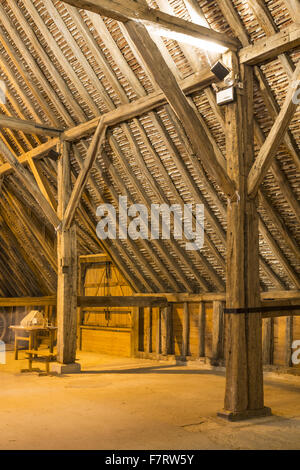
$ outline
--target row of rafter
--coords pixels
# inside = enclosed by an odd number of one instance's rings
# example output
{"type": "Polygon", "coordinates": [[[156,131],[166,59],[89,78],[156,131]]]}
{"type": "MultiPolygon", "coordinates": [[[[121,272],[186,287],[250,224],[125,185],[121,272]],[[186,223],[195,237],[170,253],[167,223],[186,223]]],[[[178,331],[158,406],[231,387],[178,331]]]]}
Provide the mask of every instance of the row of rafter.
{"type": "MultiPolygon", "coordinates": [[[[114,83],[118,83],[118,82],[115,78],[114,83]]],[[[81,19],[82,23],[84,24],[83,20],[81,19]]],[[[78,17],[81,18],[80,16],[78,13],[78,17]]],[[[210,248],[213,250],[213,247],[210,248]]],[[[217,255],[216,251],[215,254],[217,255]]],[[[153,115],[155,114],[153,113],[152,113],[153,115]]],[[[138,121],[137,119],[136,121],[138,121]]],[[[186,172],[185,174],[187,174],[186,172]]],[[[119,89],[120,91],[120,88],[119,89]]]]}

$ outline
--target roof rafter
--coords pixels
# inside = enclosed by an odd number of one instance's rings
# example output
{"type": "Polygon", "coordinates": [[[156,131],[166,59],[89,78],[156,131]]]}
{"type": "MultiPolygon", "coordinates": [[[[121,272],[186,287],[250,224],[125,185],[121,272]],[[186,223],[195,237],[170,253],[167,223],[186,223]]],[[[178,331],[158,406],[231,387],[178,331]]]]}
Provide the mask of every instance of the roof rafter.
{"type": "Polygon", "coordinates": [[[31,122],[33,121],[28,121],[2,115],[0,115],[0,128],[6,128],[24,132],[28,134],[37,134],[45,136],[57,136],[61,134],[64,130],[56,129],[42,124],[36,123],[31,122]]]}
{"type": "MultiPolygon", "coordinates": [[[[293,87],[289,87],[285,101],[266,140],[261,149],[250,171],[248,179],[248,194],[255,196],[261,183],[263,180],[281,143],[298,106],[298,100],[294,100],[295,90],[293,87]]],[[[293,75],[293,81],[300,82],[300,62],[299,62],[293,75]]]]}
{"type": "Polygon", "coordinates": [[[77,207],[83,191],[88,179],[90,171],[94,163],[97,156],[99,150],[105,139],[106,127],[103,123],[103,120],[100,119],[99,123],[96,130],[89,148],[87,154],[84,164],[79,174],[73,189],[67,206],[64,214],[63,225],[64,229],[68,229],[71,225],[77,207]]]}
{"type": "Polygon", "coordinates": [[[297,0],[284,0],[284,3],[289,12],[291,17],[294,22],[299,23],[300,23],[300,14],[299,1],[297,0]]]}
{"type": "MultiPolygon", "coordinates": [[[[166,102],[163,92],[158,91],[141,98],[131,103],[123,105],[109,112],[104,114],[105,118],[105,124],[109,127],[146,113],[151,110],[166,102]]],[[[61,138],[70,142],[78,140],[91,134],[96,128],[101,117],[100,116],[68,129],[61,134],[61,138]]],[[[201,74],[199,73],[185,79],[181,84],[186,93],[192,92],[200,89],[215,81],[215,77],[209,69],[205,69],[201,74]]],[[[59,142],[59,138],[54,138],[43,144],[20,156],[19,161],[22,164],[28,163],[29,158],[36,159],[46,155],[50,150],[55,148],[59,142]]],[[[0,176],[11,171],[11,167],[8,163],[0,166],[0,176]]]]}
{"type": "MultiPolygon", "coordinates": [[[[249,6],[254,14],[255,17],[261,27],[267,36],[271,36],[279,32],[278,28],[274,21],[271,13],[264,0],[248,0],[249,6]]],[[[294,66],[288,54],[284,52],[283,54],[279,54],[278,58],[287,74],[290,79],[294,70],[294,66]]]]}
{"type": "Polygon", "coordinates": [[[238,46],[238,42],[230,37],[226,35],[193,23],[163,12],[159,10],[151,8],[146,4],[141,2],[137,3],[131,0],[101,0],[101,3],[97,0],[64,0],[64,2],[76,7],[85,9],[116,20],[125,23],[131,20],[140,22],[157,30],[162,34],[159,35],[164,36],[164,31],[179,35],[189,36],[193,38],[208,41],[228,48],[232,50],[237,50],[238,46]]]}
{"type": "Polygon", "coordinates": [[[16,173],[19,177],[29,192],[35,199],[41,207],[44,213],[49,220],[54,226],[56,228],[60,225],[60,221],[56,213],[48,201],[42,193],[32,177],[28,171],[22,165],[19,161],[5,145],[4,143],[0,141],[0,152],[14,169],[16,173]]]}
{"type": "Polygon", "coordinates": [[[242,49],[239,53],[240,60],[242,64],[254,65],[277,57],[285,52],[292,50],[300,45],[300,24],[293,24],[278,33],[258,41],[255,44],[242,49]]]}
{"type": "Polygon", "coordinates": [[[189,103],[174,77],[166,65],[160,52],[156,45],[152,40],[144,26],[128,21],[125,25],[127,31],[136,47],[140,52],[149,74],[162,90],[173,110],[182,121],[195,152],[196,154],[201,147],[201,158],[210,175],[214,177],[221,188],[228,196],[233,196],[235,192],[234,184],[216,159],[213,147],[207,141],[205,133],[197,116],[194,110],[189,103]]]}

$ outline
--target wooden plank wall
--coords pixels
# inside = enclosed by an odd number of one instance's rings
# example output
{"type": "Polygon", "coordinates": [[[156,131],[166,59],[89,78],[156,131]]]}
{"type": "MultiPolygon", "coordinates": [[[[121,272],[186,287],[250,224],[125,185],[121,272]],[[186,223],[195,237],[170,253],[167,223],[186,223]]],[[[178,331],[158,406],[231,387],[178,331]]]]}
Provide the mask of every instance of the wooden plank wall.
{"type": "MultiPolygon", "coordinates": [[[[79,338],[79,348],[84,351],[95,352],[103,354],[117,355],[123,357],[130,357],[132,353],[131,348],[132,308],[112,308],[108,309],[87,307],[80,310],[80,325],[78,334],[79,338]]],[[[88,263],[83,267],[84,271],[82,278],[83,284],[80,289],[80,294],[88,296],[128,296],[132,295],[132,290],[128,285],[119,272],[111,263],[107,273],[107,262],[97,263],[88,263]],[[109,279],[106,278],[109,271],[109,279]]]]}
{"type": "MultiPolygon", "coordinates": [[[[199,303],[175,303],[171,304],[171,309],[169,325],[169,334],[170,338],[169,355],[175,356],[179,358],[187,357],[191,359],[197,359],[203,355],[202,343],[204,335],[204,352],[206,357],[212,357],[213,353],[213,303],[204,303],[202,313],[202,305],[199,303]],[[205,327],[205,333],[203,336],[201,332],[205,327]]],[[[150,357],[156,354],[162,354],[162,339],[163,331],[162,318],[162,313],[160,309],[153,309],[146,308],[140,309],[139,316],[139,348],[137,355],[141,352],[143,357],[148,356],[150,357]],[[158,339],[158,332],[160,332],[160,338],[158,339]]]]}
{"type": "MultiPolygon", "coordinates": [[[[292,338],[293,336],[293,341],[300,341],[300,317],[294,317],[293,320],[293,331],[292,338]]],[[[293,365],[293,367],[296,367],[300,369],[300,364],[296,365],[293,365]]],[[[299,349],[298,347],[297,349],[299,349]]],[[[299,356],[298,357],[299,359],[299,356]]]]}
{"type": "Polygon", "coordinates": [[[292,364],[291,361],[291,357],[294,351],[292,349],[292,345],[294,341],[300,341],[300,316],[295,316],[293,317],[283,317],[274,319],[274,339],[273,360],[273,364],[279,366],[300,368],[300,365],[292,364]]]}
{"type": "MultiPolygon", "coordinates": [[[[168,355],[177,358],[195,360],[205,357],[212,365],[225,365],[224,353],[226,346],[226,338],[224,333],[226,329],[226,317],[222,313],[224,303],[217,301],[215,302],[191,303],[171,303],[171,310],[169,332],[171,340],[168,355]]],[[[293,341],[300,340],[300,317],[283,317],[263,320],[263,341],[264,363],[267,366],[291,367],[291,356],[293,352],[291,348],[293,341]]],[[[157,344],[157,319],[161,312],[157,309],[141,308],[138,317],[136,356],[153,358],[162,356],[162,326],[160,323],[160,347],[158,353],[157,344]]]]}

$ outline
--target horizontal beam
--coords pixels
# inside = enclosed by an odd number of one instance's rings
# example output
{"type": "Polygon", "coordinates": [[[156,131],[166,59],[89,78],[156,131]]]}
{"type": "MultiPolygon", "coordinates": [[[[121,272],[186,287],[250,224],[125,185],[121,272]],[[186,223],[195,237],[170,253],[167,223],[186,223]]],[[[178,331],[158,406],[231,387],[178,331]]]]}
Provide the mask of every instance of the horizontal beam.
{"type": "Polygon", "coordinates": [[[44,297],[24,297],[10,298],[6,298],[0,297],[0,307],[12,307],[45,306],[56,306],[56,296],[48,296],[44,297]]]}
{"type": "Polygon", "coordinates": [[[258,41],[253,45],[242,49],[239,53],[240,60],[242,64],[254,65],[269,60],[276,58],[279,55],[285,52],[292,50],[300,45],[300,24],[296,23],[286,28],[282,31],[258,41]]]}
{"type": "Polygon", "coordinates": [[[226,292],[220,293],[206,293],[200,294],[178,293],[166,293],[144,294],[136,294],[140,297],[146,296],[148,297],[153,296],[158,297],[162,297],[167,299],[168,303],[182,303],[186,302],[191,303],[196,303],[204,301],[205,302],[222,301],[226,301],[226,292]]]}
{"type": "MultiPolygon", "coordinates": [[[[202,301],[206,302],[221,301],[226,301],[226,293],[221,293],[213,292],[211,293],[196,294],[180,293],[166,293],[144,294],[137,294],[141,297],[144,296],[148,297],[152,295],[156,297],[162,297],[166,298],[169,303],[184,303],[182,302],[197,303],[202,301]]],[[[261,292],[261,302],[270,301],[294,301],[292,300],[300,301],[300,290],[281,291],[275,291],[261,292]]]]}
{"type": "MultiPolygon", "coordinates": [[[[105,118],[103,124],[107,126],[112,126],[117,125],[123,122],[142,115],[166,103],[166,97],[161,91],[157,91],[128,104],[122,105],[116,109],[105,114],[105,118]]],[[[181,89],[187,94],[192,93],[200,89],[205,88],[217,80],[214,74],[208,68],[196,73],[185,79],[179,82],[181,89]]],[[[70,142],[79,140],[92,134],[98,125],[101,116],[67,130],[61,135],[61,138],[70,142]]],[[[23,164],[28,163],[30,159],[39,159],[46,155],[59,144],[59,138],[54,138],[24,154],[19,157],[19,162],[23,164]]],[[[13,167],[7,163],[0,166],[0,176],[11,172],[13,167]]]]}
{"type": "Polygon", "coordinates": [[[69,229],[74,218],[75,212],[78,205],[80,201],[81,196],[85,188],[88,178],[90,171],[97,157],[99,150],[105,139],[106,130],[107,128],[102,124],[103,120],[100,120],[93,138],[88,150],[86,158],[84,162],[81,170],[78,176],[73,189],[66,209],[64,214],[63,223],[63,227],[65,231],[69,229]]]}
{"type": "Polygon", "coordinates": [[[86,297],[78,297],[78,306],[83,307],[166,307],[168,304],[168,300],[162,297],[142,296],[102,296],[90,297],[84,296],[86,297]]]}
{"type": "Polygon", "coordinates": [[[60,224],[61,222],[56,213],[50,204],[37,185],[34,179],[28,170],[22,166],[20,162],[2,141],[0,141],[0,152],[7,161],[12,169],[14,169],[17,175],[20,179],[28,191],[40,206],[44,214],[56,229],[60,224]]]}
{"type": "Polygon", "coordinates": [[[296,300],[300,301],[300,290],[290,290],[288,291],[270,291],[262,293],[261,296],[262,300],[266,301],[271,300],[283,300],[281,301],[290,300],[296,300]]]}
{"type": "Polygon", "coordinates": [[[168,14],[156,9],[154,9],[132,0],[76,0],[64,0],[64,2],[78,8],[85,9],[109,18],[125,23],[129,20],[140,22],[154,30],[161,36],[173,37],[176,41],[177,36],[189,37],[195,40],[207,41],[235,51],[239,48],[239,42],[235,39],[227,35],[185,20],[168,14]]]}
{"type": "Polygon", "coordinates": [[[21,131],[27,134],[31,134],[49,136],[54,137],[59,135],[64,131],[61,129],[57,129],[43,125],[30,121],[18,119],[13,117],[9,117],[5,115],[0,115],[0,128],[5,128],[17,131],[21,131]]]}
{"type": "MultiPolygon", "coordinates": [[[[157,301],[164,304],[171,303],[183,303],[181,302],[197,303],[203,301],[209,302],[216,301],[226,301],[226,293],[208,293],[200,294],[174,293],[156,293],[154,294],[139,294],[128,297],[109,297],[109,299],[117,299],[116,302],[123,302],[122,306],[135,306],[130,303],[147,303],[145,306],[150,306],[149,303],[157,301]],[[124,305],[124,299],[129,299],[129,301],[125,300],[131,304],[129,305],[124,305]]],[[[0,307],[35,306],[56,306],[56,295],[51,296],[39,297],[10,297],[8,298],[0,297],[0,307]]],[[[292,290],[288,291],[270,291],[261,293],[261,299],[265,305],[274,305],[275,300],[277,306],[279,301],[281,301],[283,306],[285,301],[300,301],[300,290],[292,290]]],[[[100,303],[105,301],[105,306],[107,306],[107,297],[78,297],[78,306],[92,306],[85,304],[93,303],[95,298],[98,306],[104,306],[102,305],[98,305],[98,298],[100,303]]]]}

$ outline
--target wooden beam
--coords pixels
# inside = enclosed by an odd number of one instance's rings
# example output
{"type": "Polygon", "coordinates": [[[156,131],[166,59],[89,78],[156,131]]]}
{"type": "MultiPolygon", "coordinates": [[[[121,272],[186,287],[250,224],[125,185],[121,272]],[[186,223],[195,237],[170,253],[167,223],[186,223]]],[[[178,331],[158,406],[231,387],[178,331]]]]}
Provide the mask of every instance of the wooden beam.
{"type": "Polygon", "coordinates": [[[56,296],[46,296],[44,297],[28,297],[6,298],[0,297],[0,307],[25,307],[52,306],[56,306],[56,296]]]}
{"type": "Polygon", "coordinates": [[[57,273],[57,260],[54,254],[54,248],[49,245],[45,237],[45,233],[42,233],[43,227],[42,225],[37,223],[33,218],[28,215],[26,208],[16,195],[16,192],[14,186],[10,184],[8,186],[8,191],[6,188],[4,193],[10,205],[16,213],[19,219],[26,228],[32,235],[36,239],[44,253],[44,254],[53,270],[57,273]]]}
{"type": "Polygon", "coordinates": [[[235,188],[233,183],[224,169],[217,160],[213,147],[207,139],[203,128],[193,108],[189,103],[170,70],[167,66],[158,48],[151,38],[145,27],[132,21],[128,21],[124,26],[143,59],[144,66],[152,78],[162,90],[175,113],[182,122],[195,153],[199,154],[199,148],[201,148],[200,156],[204,165],[209,173],[217,182],[222,190],[230,197],[235,194],[235,188]]]}
{"type": "Polygon", "coordinates": [[[27,134],[36,134],[46,136],[58,136],[64,131],[61,129],[57,129],[41,124],[6,116],[4,115],[0,115],[0,128],[5,128],[12,129],[17,131],[21,131],[27,134]]]}
{"type": "MultiPolygon", "coordinates": [[[[244,47],[250,45],[250,41],[239,15],[234,6],[231,0],[218,0],[218,4],[233,32],[241,41],[244,47]]],[[[286,178],[280,168],[279,164],[276,159],[273,159],[271,170],[279,185],[281,192],[293,210],[300,224],[300,215],[299,204],[286,178]]],[[[264,91],[263,95],[265,102],[267,97],[269,112],[274,106],[274,99],[269,85],[264,91]]],[[[264,134],[257,123],[255,121],[255,136],[259,145],[262,146],[265,140],[264,134]]],[[[292,147],[288,146],[297,168],[299,168],[299,151],[296,142],[292,147]]],[[[265,21],[262,25],[265,29],[266,34],[269,35],[275,31],[273,23],[267,22],[265,21]]],[[[291,65],[285,61],[284,64],[284,69],[289,77],[292,75],[294,70],[291,71],[291,65]]],[[[255,67],[256,77],[258,71],[260,77],[262,77],[262,73],[258,67],[255,67]]],[[[257,8],[258,2],[254,1],[251,1],[251,5],[257,8]]],[[[274,120],[276,119],[279,109],[276,110],[276,115],[274,115],[274,108],[272,115],[274,120]]],[[[257,20],[260,24],[261,15],[258,14],[257,20]]],[[[265,6],[265,2],[259,2],[260,6],[265,6]]],[[[266,87],[266,80],[262,86],[266,87]]]]}
{"type": "Polygon", "coordinates": [[[91,143],[88,150],[86,158],[78,176],[75,184],[69,201],[64,216],[63,225],[64,229],[68,230],[73,220],[75,212],[88,179],[90,171],[97,157],[100,148],[104,141],[106,132],[106,127],[103,123],[103,119],[100,120],[91,143]]]}
{"type": "Polygon", "coordinates": [[[46,216],[56,229],[59,227],[61,221],[45,197],[41,192],[34,180],[30,174],[22,165],[19,161],[10,151],[1,140],[0,143],[0,152],[9,163],[16,173],[26,188],[29,192],[34,198],[40,206],[46,216]]]}
{"type": "MultiPolygon", "coordinates": [[[[259,25],[263,30],[267,36],[272,36],[280,31],[274,19],[268,6],[264,0],[248,0],[248,4],[254,15],[259,25]]],[[[280,61],[283,68],[286,72],[290,80],[294,70],[294,66],[292,61],[287,53],[283,53],[278,55],[278,60],[280,61]]]]}
{"type": "MultiPolygon", "coordinates": [[[[291,85],[288,90],[286,98],[281,110],[276,119],[274,124],[257,157],[249,174],[248,183],[249,196],[253,196],[257,193],[258,189],[266,174],[270,166],[278,148],[282,142],[284,136],[294,115],[298,106],[298,101],[294,99],[295,90],[291,85]]],[[[293,78],[293,82],[300,82],[300,62],[299,62],[294,73],[293,78]]]]}
{"type": "MultiPolygon", "coordinates": [[[[70,364],[75,362],[76,356],[77,306],[77,256],[76,233],[76,227],[74,223],[69,230],[58,231],[57,238],[58,271],[57,288],[57,321],[58,329],[57,352],[57,362],[64,364],[70,364]]],[[[70,144],[62,140],[60,147],[60,157],[58,161],[58,215],[60,219],[63,219],[72,191],[71,184],[70,144]]]]}
{"type": "MultiPolygon", "coordinates": [[[[202,303],[201,306],[205,306],[205,302],[211,302],[215,299],[219,301],[225,301],[225,293],[215,293],[196,295],[198,294],[188,294],[184,293],[180,294],[175,294],[163,293],[161,294],[155,294],[151,295],[147,294],[138,294],[132,297],[137,299],[137,304],[140,303],[146,306],[153,300],[158,300],[161,304],[161,308],[170,308],[170,303],[182,303],[186,302],[191,303],[202,303]]],[[[7,297],[9,298],[0,297],[0,307],[37,306],[56,306],[56,296],[37,297],[7,297]]],[[[261,293],[261,298],[264,305],[268,302],[268,305],[274,305],[274,301],[279,301],[285,305],[287,302],[294,301],[300,301],[300,291],[271,291],[261,293]]],[[[89,306],[91,305],[86,305],[85,298],[89,304],[90,300],[90,297],[80,296],[77,299],[77,306],[89,306]]],[[[127,307],[132,305],[125,305],[121,302],[129,297],[116,297],[118,304],[112,306],[119,307],[127,307]]],[[[102,307],[108,305],[104,303],[104,299],[109,299],[107,298],[96,297],[96,303],[99,298],[102,305],[94,305],[93,300],[92,301],[91,306],[102,307]]],[[[136,302],[130,299],[129,303],[136,302]]]]}
{"type": "Polygon", "coordinates": [[[156,335],[155,333],[155,351],[158,358],[161,352],[161,308],[157,308],[156,311],[155,317],[154,318],[156,335]]]}
{"type": "Polygon", "coordinates": [[[289,12],[292,19],[295,23],[300,23],[300,9],[299,0],[284,0],[284,3],[289,12]]]}
{"type": "Polygon", "coordinates": [[[49,203],[53,210],[56,211],[57,209],[57,203],[52,191],[51,185],[46,177],[43,172],[42,163],[42,162],[37,160],[33,160],[31,157],[28,161],[28,164],[37,184],[37,185],[41,192],[49,203]]]}
{"type": "Polygon", "coordinates": [[[271,291],[262,293],[261,296],[262,300],[266,301],[269,300],[283,300],[281,301],[299,300],[300,302],[300,290],[291,290],[287,291],[271,291]]]}
{"type": "Polygon", "coordinates": [[[286,226],[283,220],[271,203],[269,199],[263,191],[259,191],[259,196],[260,202],[267,214],[267,216],[272,222],[279,232],[282,239],[293,253],[296,257],[296,259],[300,259],[300,247],[293,238],[289,230],[286,226]]]}
{"type": "Polygon", "coordinates": [[[213,320],[212,343],[212,361],[219,361],[223,356],[223,351],[224,329],[224,313],[223,315],[224,307],[224,303],[219,301],[213,301],[213,320]]]}
{"type": "MultiPolygon", "coordinates": [[[[280,111],[280,108],[275,98],[266,78],[265,77],[262,70],[258,67],[255,67],[254,70],[260,92],[267,108],[272,119],[273,123],[276,119],[280,111]]],[[[296,167],[299,172],[300,170],[300,152],[296,142],[293,135],[289,129],[284,137],[284,141],[286,148],[291,156],[296,167]]],[[[263,141],[265,140],[263,137],[263,141]]]]}
{"type": "Polygon", "coordinates": [[[232,50],[237,50],[238,46],[238,42],[230,37],[226,35],[171,15],[165,13],[159,10],[148,7],[142,3],[138,3],[131,0],[118,1],[112,0],[104,0],[100,2],[96,0],[64,0],[64,2],[76,7],[85,9],[116,20],[125,23],[129,20],[142,23],[147,26],[153,28],[162,36],[166,35],[170,38],[170,33],[172,38],[185,42],[184,39],[188,36],[197,40],[202,40],[228,48],[232,50]]]}
{"type": "MultiPolygon", "coordinates": [[[[225,118],[223,112],[220,107],[218,107],[216,103],[216,99],[213,93],[206,89],[206,94],[209,98],[209,101],[224,132],[226,135],[225,124],[225,118]]],[[[223,204],[216,194],[214,188],[210,184],[206,184],[206,189],[211,198],[215,205],[218,209],[223,217],[226,218],[226,210],[223,204]]],[[[283,287],[283,284],[279,285],[278,281],[273,272],[260,255],[260,265],[263,270],[277,288],[283,287]]],[[[255,136],[257,140],[259,145],[263,145],[265,139],[263,134],[259,127],[257,122],[255,120],[255,136]]],[[[216,150],[216,154],[221,164],[225,167],[226,161],[223,155],[215,143],[216,150]]],[[[226,247],[226,242],[225,237],[226,236],[222,237],[222,233],[215,227],[216,232],[225,245],[226,247]]],[[[200,169],[200,172],[203,183],[205,182],[207,178],[206,175],[201,172],[201,168],[198,167],[198,172],[200,169]]],[[[289,185],[285,183],[283,192],[288,190],[289,185]]],[[[182,134],[183,133],[179,133],[184,143],[186,140],[182,134]]],[[[209,131],[205,130],[208,136],[213,141],[213,137],[209,135],[209,131]]],[[[276,170],[276,175],[278,172],[278,178],[281,177],[281,172],[276,170]]],[[[194,160],[193,165],[197,168],[196,162],[194,160]]],[[[272,170],[275,166],[273,161],[272,170]]]]}
{"type": "Polygon", "coordinates": [[[161,308],[161,354],[165,356],[172,353],[171,352],[171,321],[172,307],[173,306],[169,305],[166,307],[161,308]]]}
{"type": "Polygon", "coordinates": [[[206,343],[206,334],[205,336],[206,330],[206,306],[204,301],[200,301],[199,307],[198,320],[198,357],[201,358],[205,357],[206,347],[205,349],[206,343]]]}
{"type": "Polygon", "coordinates": [[[187,358],[190,355],[189,350],[190,348],[189,344],[190,338],[190,319],[189,306],[188,302],[185,302],[184,305],[183,315],[182,334],[182,347],[181,354],[183,358],[187,358]]]}
{"type": "MultiPolygon", "coordinates": [[[[210,302],[217,301],[226,301],[226,293],[213,292],[213,293],[194,294],[182,293],[170,293],[148,294],[136,294],[141,297],[145,296],[150,297],[148,296],[162,297],[166,298],[169,303],[182,303],[186,302],[191,303],[210,302]]],[[[290,301],[294,300],[296,301],[300,300],[300,290],[269,290],[271,291],[261,292],[261,302],[272,301],[290,301]]]]}
{"type": "MultiPolygon", "coordinates": [[[[293,338],[294,320],[294,316],[288,316],[286,319],[286,328],[285,355],[285,364],[288,368],[293,366],[292,359],[292,350],[293,338]]],[[[298,316],[300,313],[300,307],[299,309],[298,316]]]]}
{"type": "Polygon", "coordinates": [[[255,65],[275,58],[285,52],[292,50],[300,45],[300,24],[296,23],[289,26],[280,32],[258,41],[253,45],[243,48],[239,53],[240,60],[242,64],[255,65]]]}
{"type": "Polygon", "coordinates": [[[266,318],[263,322],[263,364],[265,365],[269,365],[273,364],[274,342],[274,320],[271,318],[266,318]]]}
{"type": "MultiPolygon", "coordinates": [[[[83,216],[81,219],[84,224],[87,225],[90,232],[96,238],[97,242],[106,253],[108,253],[115,265],[120,271],[129,284],[135,292],[144,292],[145,290],[151,292],[154,290],[149,286],[147,280],[138,270],[133,276],[130,272],[120,256],[127,260],[133,271],[135,271],[135,266],[132,262],[131,257],[123,247],[122,243],[118,240],[116,241],[117,245],[117,250],[113,245],[111,240],[101,240],[96,236],[96,232],[94,224],[88,224],[89,217],[83,216]]],[[[99,197],[102,203],[107,203],[109,202],[100,189],[98,184],[93,175],[90,175],[89,181],[89,185],[92,191],[99,197]]],[[[108,179],[100,164],[96,160],[95,165],[97,170],[103,179],[108,188],[110,189],[110,182],[108,185],[108,179]]],[[[74,147],[75,152],[74,153],[75,158],[80,168],[83,168],[83,161],[78,151],[76,151],[76,147],[74,147]]],[[[140,254],[138,250],[136,250],[135,244],[130,239],[128,240],[135,254],[134,247],[139,255],[140,254]]],[[[96,204],[90,203],[90,208],[93,213],[96,213],[96,204]]],[[[116,198],[113,192],[113,196],[117,202],[118,200],[118,195],[116,198]]],[[[104,151],[101,156],[104,157],[104,151]]],[[[81,213],[82,209],[78,212],[81,213]]],[[[123,182],[121,186],[123,186],[123,182]]]]}
{"type": "Polygon", "coordinates": [[[144,308],[145,322],[145,349],[148,354],[152,353],[152,349],[153,329],[153,312],[152,307],[146,307],[144,308]]]}
{"type": "MultiPolygon", "coordinates": [[[[147,195],[145,190],[132,170],[127,160],[122,153],[122,151],[115,139],[111,136],[109,136],[109,142],[116,155],[120,157],[120,161],[124,170],[127,174],[129,179],[141,201],[149,209],[151,205],[151,201],[147,195]]],[[[176,258],[170,257],[168,252],[166,252],[165,246],[161,240],[152,240],[152,242],[157,248],[162,258],[166,260],[165,263],[170,264],[174,272],[176,272],[177,276],[182,284],[188,292],[193,292],[193,287],[187,278],[176,258]]],[[[173,239],[172,248],[173,248],[178,259],[190,269],[190,260],[187,258],[185,250],[181,247],[175,239],[173,239]]],[[[205,284],[201,284],[205,290],[207,289],[205,284]]],[[[199,282],[201,282],[201,278],[199,278],[199,282]]],[[[164,270],[169,269],[165,267],[164,270]]]]}
{"type": "Polygon", "coordinates": [[[139,349],[139,328],[140,308],[135,306],[132,310],[131,317],[131,357],[137,357],[137,356],[139,349]]]}
{"type": "MultiPolygon", "coordinates": [[[[51,100],[67,124],[70,123],[70,115],[64,105],[61,101],[55,89],[51,87],[44,74],[31,54],[28,49],[24,47],[24,43],[22,39],[18,34],[14,24],[12,22],[8,17],[6,13],[4,8],[0,4],[0,13],[2,18],[4,18],[5,27],[8,31],[14,42],[18,48],[22,56],[26,61],[30,69],[34,71],[35,76],[40,84],[41,84],[45,92],[51,100]]],[[[32,38],[32,30],[28,37],[32,38]]],[[[12,83],[16,83],[15,78],[12,83]]],[[[39,118],[34,118],[38,121],[39,121],[39,118]]],[[[51,109],[48,113],[51,114],[51,109]]],[[[20,10],[19,13],[20,16],[20,10]]]]}
{"type": "Polygon", "coordinates": [[[300,316],[300,307],[298,310],[294,310],[291,312],[266,312],[262,314],[262,318],[264,319],[271,318],[280,318],[285,317],[290,318],[296,316],[300,316]]]}
{"type": "MultiPolygon", "coordinates": [[[[128,104],[123,105],[103,115],[106,117],[102,125],[113,126],[136,117],[144,114],[167,102],[165,95],[161,91],[157,91],[128,104]]],[[[194,74],[180,82],[179,85],[185,93],[191,93],[209,85],[217,80],[214,75],[209,69],[205,69],[200,73],[194,74]]],[[[67,130],[62,134],[61,139],[70,142],[77,141],[92,134],[97,127],[101,117],[97,117],[91,120],[67,130]]],[[[49,151],[57,147],[59,143],[59,138],[54,138],[43,144],[20,156],[19,160],[21,164],[27,163],[31,157],[33,159],[45,157],[49,151]]],[[[8,163],[0,166],[0,176],[8,173],[12,171],[12,166],[8,163]]]]}
{"type": "Polygon", "coordinates": [[[260,225],[259,223],[260,231],[268,244],[271,250],[274,254],[280,263],[280,264],[285,271],[293,285],[298,289],[300,288],[300,279],[298,274],[291,265],[285,256],[278,244],[273,238],[270,233],[270,232],[262,220],[260,220],[260,225]]]}
{"type": "MultiPolygon", "coordinates": [[[[45,66],[53,81],[57,86],[67,102],[72,109],[75,116],[81,121],[85,120],[86,116],[65,80],[58,71],[40,41],[40,36],[37,35],[29,22],[25,18],[17,4],[11,4],[11,9],[18,22],[28,38],[31,38],[31,42],[37,54],[45,66]]],[[[72,66],[66,57],[61,53],[61,49],[50,31],[43,20],[35,6],[31,1],[24,0],[23,4],[35,23],[45,42],[52,52],[54,57],[59,57],[59,64],[69,78],[81,97],[95,116],[100,112],[85,88],[83,83],[80,81],[72,66]]],[[[51,117],[51,121],[56,125],[55,113],[50,109],[46,102],[42,107],[45,111],[47,116],[51,117]]],[[[65,119],[69,126],[75,124],[69,114],[65,119]]],[[[60,113],[62,117],[64,115],[60,113]]]]}
{"type": "MultiPolygon", "coordinates": [[[[256,202],[247,197],[247,176],[254,158],[253,113],[253,69],[239,65],[237,57],[232,54],[228,54],[223,58],[233,71],[238,74],[243,85],[243,94],[238,93],[236,102],[226,106],[226,143],[227,165],[229,174],[236,184],[239,195],[239,200],[231,202],[227,211],[227,277],[226,308],[256,307],[260,305],[258,216],[256,202]]],[[[245,418],[255,412],[264,414],[262,356],[262,325],[261,314],[247,315],[228,315],[226,330],[226,385],[224,411],[219,414],[229,420],[245,418]]]]}
{"type": "Polygon", "coordinates": [[[161,307],[163,308],[168,306],[168,301],[163,297],[142,296],[136,295],[138,296],[106,296],[102,297],[100,296],[94,297],[92,296],[78,297],[77,304],[81,307],[154,307],[161,307]]]}

